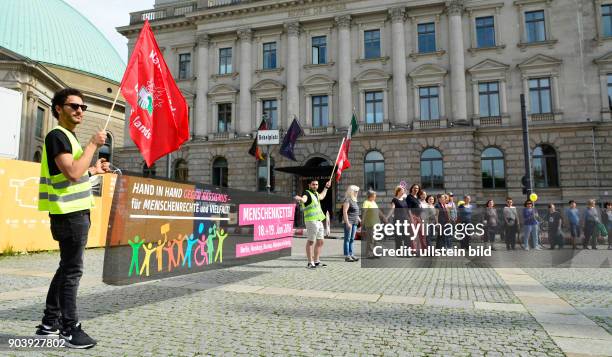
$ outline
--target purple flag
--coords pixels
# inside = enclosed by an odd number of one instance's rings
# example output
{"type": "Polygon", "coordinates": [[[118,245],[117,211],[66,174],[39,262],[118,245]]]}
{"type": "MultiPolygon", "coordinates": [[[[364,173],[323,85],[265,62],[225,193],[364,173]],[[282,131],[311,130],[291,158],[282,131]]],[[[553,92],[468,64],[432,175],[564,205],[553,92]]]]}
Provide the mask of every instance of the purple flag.
{"type": "Polygon", "coordinates": [[[294,147],[297,140],[302,134],[303,136],[303,131],[295,117],[283,139],[283,142],[280,149],[280,154],[285,157],[294,161],[297,161],[294,155],[294,147]]]}

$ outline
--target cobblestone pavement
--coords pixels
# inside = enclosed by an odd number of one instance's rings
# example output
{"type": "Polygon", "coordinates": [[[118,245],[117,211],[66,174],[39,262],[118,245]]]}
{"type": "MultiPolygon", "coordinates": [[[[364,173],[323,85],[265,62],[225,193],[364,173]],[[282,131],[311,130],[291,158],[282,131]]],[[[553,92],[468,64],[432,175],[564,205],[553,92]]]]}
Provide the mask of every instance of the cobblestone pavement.
{"type": "Polygon", "coordinates": [[[549,289],[554,292],[569,303],[580,310],[605,329],[612,334],[612,269],[586,269],[570,268],[568,269],[527,269],[526,271],[549,289]]]}
{"type": "MultiPolygon", "coordinates": [[[[103,249],[88,250],[86,254],[85,273],[79,293],[79,309],[84,328],[100,342],[94,349],[78,352],[90,356],[135,356],[274,355],[283,356],[356,355],[423,356],[564,356],[563,351],[529,312],[522,308],[518,298],[494,269],[361,269],[357,263],[346,263],[338,255],[327,258],[328,268],[305,270],[302,240],[296,240],[293,256],[224,270],[215,270],[129,286],[109,286],[101,283],[103,249]],[[331,297],[295,296],[290,292],[296,289],[309,289],[331,297]],[[395,303],[385,296],[419,302],[395,303]],[[242,287],[243,291],[228,291],[223,288],[232,285],[242,287]],[[270,288],[273,294],[261,293],[262,287],[270,288]],[[502,311],[510,306],[514,311],[502,311]]],[[[41,317],[47,287],[58,260],[57,252],[0,258],[0,335],[31,336],[41,317]]],[[[574,306],[604,309],[610,307],[610,290],[612,279],[609,270],[582,271],[530,269],[529,274],[574,306]],[[597,292],[580,289],[582,283],[602,288],[597,292]],[[583,305],[574,304],[575,300],[589,302],[583,305]],[[565,292],[564,281],[571,287],[565,292]]],[[[39,351],[19,351],[0,346],[0,355],[37,355],[63,356],[75,352],[62,349],[39,351]]],[[[341,248],[339,241],[327,241],[326,252],[339,252],[341,248]]]]}

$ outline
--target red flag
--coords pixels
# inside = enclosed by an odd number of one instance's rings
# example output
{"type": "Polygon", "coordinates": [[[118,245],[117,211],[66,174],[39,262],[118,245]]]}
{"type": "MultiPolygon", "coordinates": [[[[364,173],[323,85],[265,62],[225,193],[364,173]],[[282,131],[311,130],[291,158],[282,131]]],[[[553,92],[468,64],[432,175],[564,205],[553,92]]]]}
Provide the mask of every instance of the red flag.
{"type": "Polygon", "coordinates": [[[148,167],[152,166],[157,159],[178,149],[180,145],[189,139],[188,107],[167,66],[156,42],[148,21],[145,21],[123,77],[120,88],[124,97],[131,107],[130,122],[130,136],[139,149],[148,167]]]}
{"type": "Polygon", "coordinates": [[[348,153],[350,145],[350,140],[343,139],[338,155],[336,162],[336,182],[339,182],[341,177],[342,171],[349,168],[351,166],[348,157],[348,153]]]}

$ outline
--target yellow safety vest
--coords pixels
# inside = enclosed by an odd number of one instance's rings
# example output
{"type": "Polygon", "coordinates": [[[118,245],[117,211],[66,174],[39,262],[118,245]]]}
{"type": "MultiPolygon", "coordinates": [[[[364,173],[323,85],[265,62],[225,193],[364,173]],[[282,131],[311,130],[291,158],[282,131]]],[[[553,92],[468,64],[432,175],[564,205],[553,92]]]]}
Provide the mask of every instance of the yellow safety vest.
{"type": "Polygon", "coordinates": [[[321,209],[319,200],[318,196],[309,190],[305,192],[310,196],[311,200],[310,204],[304,207],[303,203],[301,204],[303,208],[304,218],[304,222],[313,221],[321,221],[325,219],[325,216],[321,209]]]}
{"type": "MultiPolygon", "coordinates": [[[[46,150],[46,145],[43,145],[43,150],[41,162],[38,209],[40,211],[49,211],[50,214],[64,214],[89,209],[94,206],[94,200],[92,194],[92,188],[89,179],[89,175],[87,171],[75,182],[70,181],[63,173],[55,175],[50,175],[46,150]]],[[[61,126],[57,126],[52,130],[60,130],[65,133],[69,140],[71,145],[74,160],[78,160],[83,154],[83,149],[73,133],[61,126]]]]}

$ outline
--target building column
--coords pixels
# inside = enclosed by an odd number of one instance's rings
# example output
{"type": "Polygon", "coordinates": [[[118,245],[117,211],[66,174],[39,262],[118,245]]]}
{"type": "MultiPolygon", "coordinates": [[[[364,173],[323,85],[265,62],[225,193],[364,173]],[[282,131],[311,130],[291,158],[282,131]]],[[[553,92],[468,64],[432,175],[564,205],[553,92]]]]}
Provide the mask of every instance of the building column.
{"type": "Polygon", "coordinates": [[[507,103],[506,82],[505,80],[501,80],[499,83],[500,95],[500,108],[501,112],[500,115],[503,116],[508,114],[507,103]]]}
{"type": "Polygon", "coordinates": [[[466,95],[465,69],[464,58],[464,51],[462,29],[462,20],[463,4],[461,0],[454,0],[449,3],[448,8],[449,20],[450,56],[451,74],[452,120],[467,120],[466,95]]]}
{"type": "Polygon", "coordinates": [[[335,18],[338,29],[339,53],[338,57],[339,79],[339,119],[337,122],[341,128],[350,126],[352,107],[351,73],[351,64],[352,56],[350,42],[350,25],[351,19],[350,15],[343,15],[335,18]]]}
{"type": "Polygon", "coordinates": [[[529,79],[529,78],[525,76],[522,76],[523,93],[525,98],[525,103],[526,111],[527,115],[530,115],[531,104],[530,101],[529,79]]]}
{"type": "MultiPolygon", "coordinates": [[[[298,87],[299,83],[299,31],[300,27],[299,22],[292,22],[285,25],[287,31],[288,41],[288,45],[287,49],[288,53],[287,70],[287,105],[286,128],[288,129],[293,119],[294,115],[299,118],[299,91],[298,87]]],[[[278,126],[282,127],[281,122],[278,126]]]]}
{"type": "Polygon", "coordinates": [[[406,63],[405,40],[404,28],[405,8],[399,7],[389,10],[392,22],[392,53],[393,75],[394,107],[394,122],[398,124],[408,124],[407,94],[406,73],[406,63]]]}
{"type": "Polygon", "coordinates": [[[563,109],[560,102],[559,90],[558,79],[558,75],[553,75],[551,79],[552,79],[551,84],[553,94],[552,99],[553,100],[552,107],[553,113],[558,113],[563,111],[563,109]]]}
{"type": "Polygon", "coordinates": [[[247,28],[247,29],[238,29],[238,36],[240,39],[240,59],[239,74],[240,78],[239,109],[240,114],[235,127],[236,131],[240,134],[249,133],[252,131],[251,118],[251,87],[252,61],[251,57],[252,53],[252,30],[247,28]]]}
{"type": "Polygon", "coordinates": [[[198,56],[196,98],[196,110],[195,117],[193,120],[193,130],[195,137],[202,138],[209,133],[209,124],[211,129],[213,128],[212,122],[210,125],[207,115],[208,111],[208,102],[207,98],[208,86],[208,57],[209,53],[208,51],[209,39],[207,34],[199,34],[197,39],[198,41],[198,56]]]}
{"type": "Polygon", "coordinates": [[[415,85],[413,87],[413,103],[414,109],[413,107],[414,113],[414,122],[420,121],[420,106],[419,87],[415,85]]]}
{"type": "Polygon", "coordinates": [[[479,93],[478,82],[476,81],[472,81],[473,102],[473,109],[474,117],[479,117],[479,93]]]}

